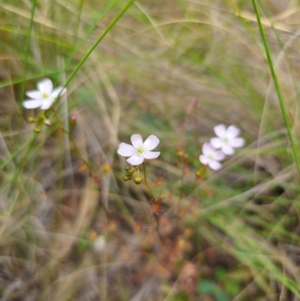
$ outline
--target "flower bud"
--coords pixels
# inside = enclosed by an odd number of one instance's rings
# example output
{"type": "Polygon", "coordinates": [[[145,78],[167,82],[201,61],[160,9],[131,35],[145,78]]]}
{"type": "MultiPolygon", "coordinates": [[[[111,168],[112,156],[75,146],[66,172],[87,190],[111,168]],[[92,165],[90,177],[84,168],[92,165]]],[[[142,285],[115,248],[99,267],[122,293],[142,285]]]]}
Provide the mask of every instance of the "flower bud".
{"type": "Polygon", "coordinates": [[[105,239],[103,235],[99,235],[96,239],[93,244],[93,248],[96,253],[100,253],[105,249],[106,243],[105,239]]]}
{"type": "Polygon", "coordinates": [[[44,122],[45,125],[50,126],[51,125],[51,121],[48,119],[47,118],[44,122]]]}
{"type": "Polygon", "coordinates": [[[37,133],[41,132],[41,128],[38,126],[37,125],[34,129],[35,132],[37,133]]]}
{"type": "Polygon", "coordinates": [[[124,181],[126,181],[130,180],[130,177],[128,175],[124,175],[123,178],[124,181]]]}
{"type": "Polygon", "coordinates": [[[109,164],[105,163],[102,165],[102,168],[103,172],[108,173],[111,171],[111,166],[109,164]]]}
{"type": "Polygon", "coordinates": [[[77,119],[76,121],[78,114],[78,112],[76,112],[73,114],[72,115],[70,119],[70,123],[73,127],[74,126],[77,124],[77,119]]]}
{"type": "Polygon", "coordinates": [[[36,122],[36,118],[32,117],[30,117],[26,120],[30,123],[32,123],[36,122]]]}
{"type": "Polygon", "coordinates": [[[132,168],[128,165],[125,166],[125,171],[129,172],[131,169],[132,168]]]}
{"type": "Polygon", "coordinates": [[[204,166],[196,171],[196,174],[197,178],[201,179],[203,180],[207,178],[207,169],[205,165],[204,166]]]}
{"type": "Polygon", "coordinates": [[[140,176],[136,176],[134,179],[134,181],[136,184],[140,184],[142,182],[142,178],[140,176]]]}

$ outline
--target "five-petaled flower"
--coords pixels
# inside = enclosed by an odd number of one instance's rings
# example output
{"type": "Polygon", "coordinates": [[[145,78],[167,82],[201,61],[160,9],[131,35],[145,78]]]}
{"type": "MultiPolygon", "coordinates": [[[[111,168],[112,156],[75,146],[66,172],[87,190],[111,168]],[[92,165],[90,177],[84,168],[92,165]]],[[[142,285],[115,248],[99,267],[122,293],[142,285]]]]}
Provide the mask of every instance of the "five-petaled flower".
{"type": "Polygon", "coordinates": [[[23,106],[28,109],[31,109],[40,108],[43,110],[47,110],[53,103],[58,96],[63,94],[66,92],[66,88],[64,88],[60,86],[54,89],[53,90],[53,85],[51,80],[49,79],[45,79],[43,80],[38,82],[37,85],[37,89],[39,90],[34,90],[26,92],[26,95],[31,99],[23,101],[23,106]]]}
{"type": "Polygon", "coordinates": [[[153,159],[157,158],[160,154],[160,152],[153,152],[152,150],[158,145],[160,141],[159,140],[155,135],[150,135],[143,143],[143,140],[140,134],[132,134],[131,139],[132,145],[125,143],[121,143],[119,146],[117,153],[122,156],[127,157],[128,157],[127,162],[134,166],[139,165],[143,163],[144,159],[153,159]]]}
{"type": "Polygon", "coordinates": [[[213,138],[209,141],[213,147],[217,149],[221,149],[224,154],[226,155],[230,155],[234,154],[236,148],[242,147],[246,141],[242,138],[238,136],[240,132],[240,131],[236,126],[232,125],[231,125],[227,128],[222,124],[221,124],[214,127],[215,134],[218,136],[213,138]]]}
{"type": "Polygon", "coordinates": [[[200,162],[205,165],[208,165],[211,169],[216,170],[217,170],[221,169],[222,165],[219,161],[223,160],[225,158],[225,154],[220,150],[216,150],[211,144],[206,142],[205,144],[204,142],[202,149],[202,153],[199,157],[200,162]]]}

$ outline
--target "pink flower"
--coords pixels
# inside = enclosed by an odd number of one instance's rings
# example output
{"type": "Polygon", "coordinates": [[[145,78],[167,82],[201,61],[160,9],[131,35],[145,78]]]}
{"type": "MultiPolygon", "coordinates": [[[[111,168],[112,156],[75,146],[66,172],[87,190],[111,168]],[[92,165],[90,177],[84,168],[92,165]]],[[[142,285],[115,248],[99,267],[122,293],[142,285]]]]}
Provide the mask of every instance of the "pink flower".
{"type": "Polygon", "coordinates": [[[150,135],[143,143],[143,140],[140,134],[132,134],[131,139],[132,145],[125,143],[121,143],[119,146],[117,153],[122,156],[127,157],[128,157],[127,162],[134,166],[135,165],[139,165],[143,163],[144,159],[153,159],[157,158],[160,154],[160,152],[153,152],[152,150],[158,145],[160,141],[159,140],[156,136],[152,135],[150,135]]]}
{"type": "Polygon", "coordinates": [[[200,162],[205,165],[208,165],[211,169],[216,170],[217,170],[221,169],[222,165],[219,161],[223,160],[225,158],[225,154],[221,151],[220,150],[216,150],[210,143],[204,143],[202,149],[202,153],[199,157],[200,162]]]}
{"type": "Polygon", "coordinates": [[[226,155],[230,155],[234,154],[236,148],[242,147],[245,143],[245,139],[238,137],[240,131],[236,126],[232,125],[231,125],[227,128],[222,124],[221,124],[214,127],[214,130],[217,136],[217,137],[211,139],[210,142],[212,146],[216,149],[221,149],[224,154],[226,155]]]}

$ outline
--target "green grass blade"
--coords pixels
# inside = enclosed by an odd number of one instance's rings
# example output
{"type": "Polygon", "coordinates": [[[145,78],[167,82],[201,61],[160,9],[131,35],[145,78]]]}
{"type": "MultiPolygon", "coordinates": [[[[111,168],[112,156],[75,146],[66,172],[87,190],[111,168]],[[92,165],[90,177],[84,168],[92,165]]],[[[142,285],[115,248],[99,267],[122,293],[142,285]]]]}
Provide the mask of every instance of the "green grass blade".
{"type": "Polygon", "coordinates": [[[127,2],[127,3],[120,12],[112,21],[106,28],[99,38],[98,39],[86,54],[78,64],[72,73],[68,78],[64,85],[64,87],[67,87],[75,75],[87,59],[93,51],[104,38],[119,20],[131,6],[135,1],[136,0],[131,0],[127,2]]]}
{"type": "Polygon", "coordinates": [[[286,108],[284,102],[281,90],[271,57],[270,50],[266,37],[261,21],[261,20],[257,5],[255,0],[252,0],[252,1],[256,16],[260,32],[263,42],[268,62],[276,91],[279,101],[280,106],[288,134],[291,145],[294,158],[295,159],[298,172],[298,175],[300,175],[300,161],[297,152],[297,147],[293,136],[291,124],[288,116],[286,108]]]}

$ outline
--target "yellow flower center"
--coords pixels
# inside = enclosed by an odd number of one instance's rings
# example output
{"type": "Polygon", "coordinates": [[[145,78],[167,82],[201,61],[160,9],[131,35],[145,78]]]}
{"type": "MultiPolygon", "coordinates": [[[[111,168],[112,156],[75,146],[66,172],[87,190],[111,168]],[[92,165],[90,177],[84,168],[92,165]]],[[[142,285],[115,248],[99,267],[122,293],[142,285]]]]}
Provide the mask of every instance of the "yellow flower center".
{"type": "Polygon", "coordinates": [[[142,147],[140,147],[137,149],[138,153],[141,153],[142,155],[143,151],[144,151],[142,147]]]}
{"type": "Polygon", "coordinates": [[[42,93],[42,97],[45,99],[48,98],[48,94],[46,93],[42,93]]]}

